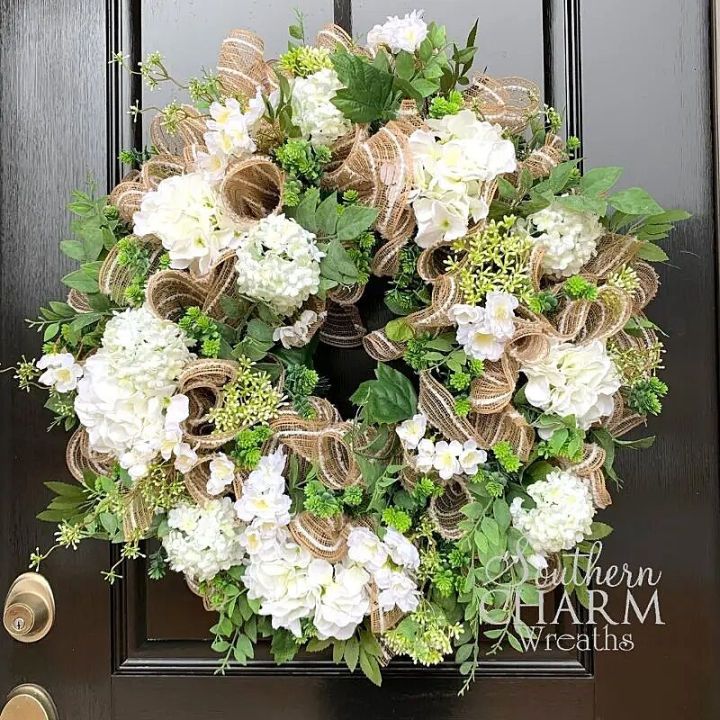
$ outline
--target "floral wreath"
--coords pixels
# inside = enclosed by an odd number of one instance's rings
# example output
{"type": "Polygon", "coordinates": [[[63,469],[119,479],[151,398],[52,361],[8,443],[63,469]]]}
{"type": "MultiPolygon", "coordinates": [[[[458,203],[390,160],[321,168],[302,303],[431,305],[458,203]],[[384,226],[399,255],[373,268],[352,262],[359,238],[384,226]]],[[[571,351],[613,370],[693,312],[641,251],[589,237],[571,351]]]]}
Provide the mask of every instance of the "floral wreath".
{"type": "MultiPolygon", "coordinates": [[[[305,43],[302,21],[290,28],[290,49],[276,61],[265,61],[261,37],[236,29],[223,41],[216,72],[181,84],[172,78],[157,52],[131,70],[122,53],[113,58],[148,83],[173,82],[189,94],[189,104],[170,103],[151,120],[149,147],[120,155],[132,169],[107,198],[76,191],[72,204],[75,237],[60,247],[81,266],[62,280],[71,289],[66,302],[51,302],[33,324],[44,334],[43,357],[15,368],[22,389],[45,388],[55,424],[74,431],[67,447],[67,465],[76,483],[47,482],[56,496],[39,518],[59,524],[56,547],[73,547],[90,536],[122,544],[121,560],[105,574],[113,582],[126,558],[146,557],[150,578],[178,571],[217,616],[213,646],[227,664],[249,662],[258,638],[269,638],[276,661],[332,647],[333,658],[380,684],[382,667],[396,654],[430,666],[453,654],[468,688],[482,655],[509,645],[519,651],[535,631],[515,614],[516,602],[538,603],[539,594],[562,582],[585,603],[587,586],[555,572],[611,531],[593,516],[611,502],[605,479],[620,483],[612,466],[617,446],[648,447],[652,438],[626,442],[618,438],[660,412],[667,386],[655,376],[664,354],[657,327],[643,313],[659,286],[651,263],[668,258],[658,244],[687,213],[664,210],[639,187],[612,192],[622,170],[611,166],[582,172],[577,138],[559,138],[560,118],[526,79],[470,76],[477,24],[462,47],[448,42],[444,28],[413,13],[373,27],[363,48],[337,26],[323,27],[313,45],[305,43]],[[355,418],[340,417],[312,360],[326,348],[361,347],[378,362],[375,375],[354,391],[355,418]],[[371,277],[382,279],[392,321],[370,332],[357,305],[371,277]],[[139,543],[159,539],[152,553],[139,543]]],[[[49,555],[37,550],[32,567],[49,555]]]]}

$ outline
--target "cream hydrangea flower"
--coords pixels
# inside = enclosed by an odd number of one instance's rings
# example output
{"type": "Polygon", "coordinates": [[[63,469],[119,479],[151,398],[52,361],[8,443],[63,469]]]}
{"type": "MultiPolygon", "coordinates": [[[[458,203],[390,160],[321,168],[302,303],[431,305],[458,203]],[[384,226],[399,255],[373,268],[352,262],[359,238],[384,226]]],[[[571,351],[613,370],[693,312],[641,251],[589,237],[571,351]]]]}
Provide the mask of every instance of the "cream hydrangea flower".
{"type": "Polygon", "coordinates": [[[366,527],[360,526],[355,526],[351,530],[348,536],[348,555],[349,559],[364,567],[371,569],[371,570],[378,569],[384,565],[388,557],[388,550],[381,540],[373,531],[366,527]]]}
{"type": "Polygon", "coordinates": [[[76,389],[79,379],[83,374],[83,367],[76,362],[74,356],[70,353],[50,353],[42,356],[36,363],[37,368],[44,371],[38,379],[40,383],[54,389],[59,393],[66,393],[76,389]]]}
{"type": "Polygon", "coordinates": [[[597,242],[605,231],[596,214],[576,212],[563,207],[554,201],[549,206],[527,217],[527,226],[534,242],[546,249],[542,261],[542,267],[547,273],[565,277],[577,274],[595,255],[597,242]]]}
{"type": "Polygon", "coordinates": [[[432,470],[435,460],[436,451],[434,442],[429,439],[423,439],[418,443],[417,450],[417,454],[415,457],[415,466],[418,471],[423,472],[429,472],[432,470]]]}
{"type": "Polygon", "coordinates": [[[404,535],[393,528],[388,527],[383,538],[383,542],[388,549],[388,553],[392,561],[396,564],[407,569],[415,571],[419,568],[420,563],[420,559],[418,551],[415,545],[408,540],[404,535]]]}
{"type": "Polygon", "coordinates": [[[510,510],[514,526],[523,533],[536,553],[544,557],[551,553],[572,549],[591,532],[591,525],[595,510],[590,492],[584,480],[571,472],[560,470],[552,470],[544,480],[533,483],[527,489],[528,494],[535,502],[536,506],[530,510],[524,507],[522,498],[516,497],[510,506],[510,510]]]}
{"type": "Polygon", "coordinates": [[[420,599],[420,593],[414,580],[404,571],[385,568],[383,570],[374,574],[374,579],[380,591],[378,595],[378,603],[383,611],[388,611],[396,607],[400,608],[403,612],[412,612],[418,607],[420,599]]]}
{"type": "Polygon", "coordinates": [[[346,640],[352,636],[370,610],[369,596],[367,590],[367,586],[370,580],[370,574],[359,565],[349,562],[335,566],[334,579],[325,586],[316,606],[313,622],[319,639],[323,640],[331,638],[346,640]]]}
{"type": "Polygon", "coordinates": [[[292,83],[291,100],[293,120],[300,130],[301,135],[314,146],[323,145],[330,146],[338,139],[350,131],[352,124],[331,101],[343,86],[334,69],[325,68],[304,78],[295,78],[292,83]]]}
{"type": "Polygon", "coordinates": [[[377,24],[369,32],[367,36],[367,46],[374,55],[380,46],[386,46],[393,54],[402,50],[413,54],[428,35],[428,27],[422,18],[423,10],[414,10],[401,18],[397,16],[389,16],[384,24],[377,24]]]}
{"type": "Polygon", "coordinates": [[[221,252],[236,243],[238,236],[237,227],[224,211],[219,196],[201,172],[195,172],[167,178],[161,181],[156,189],[143,195],[140,210],[133,215],[134,233],[139,236],[154,235],[160,239],[170,258],[170,267],[177,269],[191,268],[202,275],[206,274],[221,252]]]}
{"type": "Polygon", "coordinates": [[[171,568],[175,571],[184,573],[197,582],[210,580],[221,571],[243,563],[244,549],[240,539],[244,526],[237,521],[229,498],[208,501],[203,505],[182,503],[171,509],[167,518],[169,531],[161,540],[171,568]]]}
{"type": "Polygon", "coordinates": [[[512,338],[515,330],[515,318],[514,311],[520,303],[512,294],[496,291],[487,293],[484,307],[461,304],[454,305],[448,313],[449,318],[458,324],[456,338],[468,356],[476,359],[496,361],[502,357],[506,342],[512,338]]]}
{"type": "Polygon", "coordinates": [[[471,110],[463,110],[455,115],[449,115],[437,120],[427,120],[428,129],[417,130],[408,138],[413,157],[415,179],[412,197],[418,228],[416,241],[423,249],[441,241],[449,241],[466,235],[471,219],[476,222],[488,216],[489,206],[482,196],[483,183],[492,181],[501,174],[514,171],[517,165],[514,144],[502,137],[502,128],[479,120],[471,110]]]}
{"type": "Polygon", "coordinates": [[[561,417],[574,416],[580,429],[588,430],[594,422],[613,413],[614,403],[613,396],[621,384],[620,377],[602,342],[596,339],[588,344],[555,343],[546,356],[532,363],[526,363],[519,369],[529,379],[524,391],[528,402],[544,411],[561,417]]]}
{"type": "Polygon", "coordinates": [[[282,315],[290,315],[296,310],[312,295],[318,292],[320,281],[320,261],[324,254],[317,248],[314,235],[306,231],[296,222],[280,214],[264,218],[243,235],[238,246],[236,267],[238,287],[241,293],[251,298],[265,302],[282,315]]]}
{"type": "MultiPolygon", "coordinates": [[[[113,454],[133,477],[141,477],[147,470],[147,466],[158,453],[166,435],[166,412],[171,405],[177,377],[192,356],[187,348],[188,340],[175,323],[157,318],[145,308],[126,310],[114,316],[107,323],[100,348],[85,361],[83,378],[78,382],[77,395],[74,405],[79,421],[87,429],[90,445],[96,452],[113,454]]],[[[178,407],[173,404],[172,417],[178,407]]]]}

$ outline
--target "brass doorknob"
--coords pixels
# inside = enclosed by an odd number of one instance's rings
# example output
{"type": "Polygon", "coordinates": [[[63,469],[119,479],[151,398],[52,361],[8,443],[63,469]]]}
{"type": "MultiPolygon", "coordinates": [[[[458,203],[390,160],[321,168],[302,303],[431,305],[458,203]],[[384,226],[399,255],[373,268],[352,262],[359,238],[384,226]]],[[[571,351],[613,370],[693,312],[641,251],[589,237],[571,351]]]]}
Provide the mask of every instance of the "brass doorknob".
{"type": "Polygon", "coordinates": [[[13,689],[7,697],[7,701],[0,714],[0,720],[58,720],[58,715],[56,707],[49,693],[40,686],[32,684],[22,684],[13,689]]]}
{"type": "Polygon", "coordinates": [[[3,624],[8,633],[17,641],[28,643],[35,642],[45,637],[52,627],[55,617],[55,603],[51,587],[43,576],[34,572],[27,572],[16,578],[9,590],[5,602],[3,614],[3,624]]]}

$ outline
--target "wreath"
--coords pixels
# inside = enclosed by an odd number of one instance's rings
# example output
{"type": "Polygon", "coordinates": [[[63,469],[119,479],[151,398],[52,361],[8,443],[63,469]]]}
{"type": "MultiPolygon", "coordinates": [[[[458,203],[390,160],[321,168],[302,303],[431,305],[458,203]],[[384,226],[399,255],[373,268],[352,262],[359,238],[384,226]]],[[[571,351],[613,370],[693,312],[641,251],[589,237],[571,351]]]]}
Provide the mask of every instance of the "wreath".
{"type": "MultiPolygon", "coordinates": [[[[583,580],[557,572],[612,530],[593,517],[612,501],[605,481],[620,482],[612,466],[617,446],[648,447],[653,439],[618,439],[659,412],[667,387],[658,377],[664,346],[644,310],[659,288],[652,264],[668,258],[658,244],[687,213],[664,209],[642,188],[613,191],[622,169],[609,166],[582,172],[578,138],[560,139],[560,114],[541,103],[539,88],[524,79],[469,75],[475,56],[476,23],[464,44],[449,44],[444,28],[415,12],[374,27],[361,47],[338,26],[323,27],[313,44],[306,44],[302,20],[290,28],[290,48],[276,62],[264,59],[262,38],[247,30],[233,30],[222,44],[216,73],[178,83],[155,52],[133,69],[122,52],[113,59],[152,87],[174,82],[190,99],[161,108],[150,123],[150,146],[121,153],[131,170],[106,198],[76,191],[71,206],[75,236],[60,247],[81,266],[63,278],[70,291],[66,302],[52,301],[32,324],[43,333],[43,356],[15,368],[21,388],[43,387],[55,424],[72,431],[66,461],[75,483],[46,482],[56,496],[39,518],[59,524],[55,547],[73,548],[86,537],[118,543],[118,562],[104,575],[114,582],[125,559],[144,558],[151,578],[178,571],[218,618],[212,630],[221,668],[252,660],[256,641],[269,637],[275,660],[286,663],[298,652],[331,649],[334,660],[380,684],[382,668],[397,654],[429,666],[453,654],[468,688],[482,655],[509,645],[520,652],[535,630],[514,612],[560,582],[584,604],[589,594],[583,580]],[[342,417],[314,363],[315,355],[361,346],[378,367],[354,392],[355,417],[342,417]],[[372,277],[394,319],[372,330],[365,326],[361,298],[372,277]]],[[[31,561],[36,569],[49,553],[36,550],[31,561]]]]}

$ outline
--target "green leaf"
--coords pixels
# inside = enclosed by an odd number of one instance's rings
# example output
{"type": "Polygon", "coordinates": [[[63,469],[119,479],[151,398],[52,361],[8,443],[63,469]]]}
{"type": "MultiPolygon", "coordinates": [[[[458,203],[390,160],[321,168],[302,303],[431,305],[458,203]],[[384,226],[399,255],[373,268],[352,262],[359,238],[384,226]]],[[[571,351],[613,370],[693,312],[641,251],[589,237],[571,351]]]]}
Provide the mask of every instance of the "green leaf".
{"type": "Polygon", "coordinates": [[[341,241],[349,241],[356,238],[368,230],[376,220],[378,213],[378,209],[357,205],[353,205],[345,208],[337,222],[337,238],[341,241]]]}
{"type": "Polygon", "coordinates": [[[369,680],[377,686],[381,686],[382,682],[382,678],[380,668],[378,662],[374,657],[362,652],[360,655],[360,666],[362,671],[369,680]]]}
{"type": "Polygon", "coordinates": [[[60,243],[61,251],[67,256],[75,260],[82,262],[88,259],[85,253],[85,249],[83,243],[79,240],[65,240],[60,243]]]}
{"type": "Polygon", "coordinates": [[[346,87],[337,92],[332,102],[347,118],[356,123],[369,123],[377,120],[386,121],[395,118],[399,100],[393,89],[393,75],[374,66],[365,59],[342,50],[337,50],[332,57],[332,62],[340,80],[346,87]]]}
{"type": "Polygon", "coordinates": [[[508,504],[505,500],[498,498],[493,503],[493,515],[501,532],[505,532],[511,523],[511,517],[508,504]]]}
{"type": "Polygon", "coordinates": [[[579,181],[579,186],[583,193],[587,195],[598,195],[606,192],[616,184],[623,172],[623,169],[619,167],[603,167],[588,170],[579,181]]]}
{"type": "Polygon", "coordinates": [[[413,339],[414,335],[413,329],[403,317],[389,321],[385,327],[385,334],[391,341],[396,342],[403,343],[413,339]]]}
{"type": "Polygon", "coordinates": [[[247,324],[246,331],[248,336],[263,343],[272,343],[274,330],[271,326],[256,318],[252,318],[247,324]]]}
{"type": "Polygon", "coordinates": [[[317,233],[318,228],[316,212],[320,196],[319,190],[313,187],[306,191],[302,200],[295,210],[295,219],[303,228],[312,233],[317,233]]]}
{"type": "Polygon", "coordinates": [[[422,98],[426,98],[436,92],[439,88],[439,84],[433,81],[421,78],[418,78],[412,82],[412,87],[420,94],[422,98]]]}
{"type": "Polygon", "coordinates": [[[57,335],[59,331],[59,327],[60,327],[58,323],[52,323],[47,326],[44,331],[43,336],[43,341],[46,342],[51,340],[57,335]]]}
{"type": "Polygon", "coordinates": [[[338,239],[334,239],[328,245],[325,251],[325,256],[321,261],[321,275],[334,283],[348,286],[357,283],[359,278],[359,274],[356,265],[347,251],[338,239]]]}
{"type": "Polygon", "coordinates": [[[483,532],[494,546],[500,543],[500,533],[498,523],[493,518],[487,517],[482,518],[481,527],[483,532]]]}
{"type": "Polygon", "coordinates": [[[670,259],[665,251],[660,247],[650,242],[646,242],[641,245],[636,254],[640,258],[652,262],[664,262],[670,259]]]}
{"type": "Polygon", "coordinates": [[[572,160],[561,163],[553,169],[548,179],[547,184],[554,194],[559,194],[567,185],[577,165],[577,161],[572,160]]]}
{"type": "Polygon", "coordinates": [[[317,232],[320,237],[330,237],[335,235],[338,221],[338,212],[337,193],[334,192],[319,204],[317,209],[315,218],[317,226],[317,232]]]}
{"type": "Polygon", "coordinates": [[[404,80],[411,80],[415,73],[415,56],[406,51],[401,51],[396,55],[395,62],[395,70],[398,77],[404,80]]]}
{"type": "Polygon", "coordinates": [[[577,212],[588,212],[603,216],[607,208],[607,203],[604,199],[596,197],[581,195],[569,195],[556,198],[557,204],[569,210],[577,212]]]}
{"type": "Polygon", "coordinates": [[[349,638],[346,643],[344,656],[346,664],[352,673],[354,672],[357,666],[360,652],[360,647],[358,639],[354,636],[349,638]]]}
{"type": "Polygon", "coordinates": [[[642,188],[634,187],[619,192],[609,197],[609,203],[617,210],[629,215],[649,215],[653,216],[663,213],[663,208],[642,188]]]}
{"type": "Polygon", "coordinates": [[[640,438],[635,440],[623,440],[615,439],[615,444],[621,446],[633,449],[647,449],[653,446],[655,440],[655,436],[649,436],[644,438],[640,438]]]}
{"type": "Polygon", "coordinates": [[[415,413],[417,406],[417,395],[411,382],[404,374],[381,362],[375,372],[377,378],[369,387],[365,405],[366,419],[370,422],[389,424],[400,422],[410,417],[415,413]]]}
{"type": "Polygon", "coordinates": [[[611,526],[601,522],[593,522],[591,525],[591,533],[585,537],[589,540],[599,540],[604,538],[608,536],[613,532],[613,528],[611,526]]]}
{"type": "Polygon", "coordinates": [[[69,287],[85,293],[97,293],[99,289],[97,278],[97,274],[86,266],[83,267],[62,277],[62,282],[69,287]]]}
{"type": "Polygon", "coordinates": [[[48,481],[43,484],[58,496],[75,498],[81,500],[85,499],[86,493],[82,486],[62,482],[48,481]]]}

